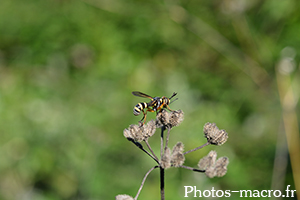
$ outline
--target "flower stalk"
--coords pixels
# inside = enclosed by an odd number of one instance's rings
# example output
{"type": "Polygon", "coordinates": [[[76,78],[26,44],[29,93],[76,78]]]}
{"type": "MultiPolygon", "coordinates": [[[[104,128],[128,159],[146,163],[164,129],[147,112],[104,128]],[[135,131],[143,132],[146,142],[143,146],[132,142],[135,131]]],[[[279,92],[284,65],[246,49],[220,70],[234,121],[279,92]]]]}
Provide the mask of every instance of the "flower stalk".
{"type": "Polygon", "coordinates": [[[204,125],[203,132],[207,142],[202,145],[188,151],[184,152],[184,146],[182,142],[178,142],[171,151],[169,147],[170,131],[175,127],[181,124],[184,118],[184,113],[180,110],[168,112],[164,109],[163,109],[157,113],[156,120],[150,120],[147,124],[131,125],[123,131],[123,135],[130,141],[154,160],[157,164],[148,171],[144,177],[141,185],[134,199],[128,195],[120,195],[116,196],[116,200],[130,199],[138,200],[137,199],[140,193],[148,176],[154,169],[159,168],[160,170],[160,192],[161,200],[165,200],[165,170],[172,167],[182,168],[196,172],[205,173],[207,177],[211,178],[216,177],[221,177],[226,174],[229,161],[227,157],[222,157],[217,160],[217,154],[215,151],[211,151],[208,155],[199,160],[198,164],[198,168],[189,167],[184,165],[185,157],[187,154],[201,149],[209,145],[216,145],[220,146],[226,142],[228,138],[227,132],[218,128],[215,123],[207,123],[204,125]],[[148,139],[156,133],[156,129],[160,129],[160,159],[156,156],[150,144],[148,139]],[[140,142],[145,142],[146,145],[150,151],[145,150],[140,142]],[[167,130],[166,138],[164,138],[164,133],[167,130]]]}

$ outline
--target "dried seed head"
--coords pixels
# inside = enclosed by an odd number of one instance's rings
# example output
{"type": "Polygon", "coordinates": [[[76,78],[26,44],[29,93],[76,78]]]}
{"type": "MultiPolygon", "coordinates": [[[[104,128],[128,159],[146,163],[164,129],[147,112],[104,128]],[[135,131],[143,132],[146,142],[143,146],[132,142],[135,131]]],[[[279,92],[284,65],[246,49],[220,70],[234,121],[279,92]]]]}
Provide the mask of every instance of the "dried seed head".
{"type": "Polygon", "coordinates": [[[156,129],[155,122],[156,121],[152,120],[151,121],[147,123],[147,124],[143,126],[139,126],[134,124],[130,125],[128,129],[124,129],[123,134],[127,139],[131,140],[138,141],[138,142],[143,141],[150,137],[154,134],[156,129]]]}
{"type": "Polygon", "coordinates": [[[129,128],[131,132],[136,134],[137,133],[142,131],[140,126],[133,124],[132,125],[131,124],[129,128]]]}
{"type": "Polygon", "coordinates": [[[183,143],[179,142],[173,147],[171,158],[171,162],[172,166],[177,167],[181,166],[184,163],[185,159],[184,155],[183,154],[184,147],[183,143]]]}
{"type": "Polygon", "coordinates": [[[227,172],[227,166],[229,163],[229,159],[226,157],[223,157],[219,158],[216,162],[215,166],[216,176],[220,177],[224,176],[227,172]]]}
{"type": "Polygon", "coordinates": [[[220,145],[224,144],[227,140],[228,136],[228,133],[224,130],[219,130],[215,123],[209,123],[209,122],[205,124],[203,129],[205,136],[210,144],[216,145],[220,145]]]}
{"type": "Polygon", "coordinates": [[[170,128],[177,126],[182,122],[184,118],[184,114],[182,110],[177,110],[179,111],[172,111],[169,116],[169,120],[170,128]]]}
{"type": "Polygon", "coordinates": [[[205,170],[205,174],[210,178],[212,178],[216,176],[216,172],[214,167],[209,167],[205,170]]]}
{"type": "Polygon", "coordinates": [[[181,153],[183,153],[184,147],[183,143],[181,142],[179,142],[173,147],[172,154],[180,152],[181,153]]]}
{"type": "Polygon", "coordinates": [[[162,156],[160,164],[162,168],[167,169],[171,167],[171,162],[170,149],[166,147],[165,150],[164,154],[162,156]]]}
{"type": "Polygon", "coordinates": [[[201,159],[198,164],[198,167],[205,170],[205,174],[210,178],[212,178],[216,176],[221,177],[225,175],[227,171],[227,166],[229,162],[228,158],[227,157],[223,157],[219,158],[216,162],[217,153],[214,151],[210,151],[208,155],[201,159]]]}
{"type": "Polygon", "coordinates": [[[137,125],[132,125],[134,124],[130,125],[128,129],[124,129],[123,134],[126,138],[130,140],[141,141],[140,139],[141,139],[140,137],[142,133],[141,127],[137,125]]]}
{"type": "Polygon", "coordinates": [[[172,111],[169,113],[165,110],[163,110],[157,114],[156,120],[156,124],[157,128],[160,128],[164,126],[167,128],[171,128],[175,126],[177,126],[183,121],[184,117],[183,111],[180,110],[176,111],[172,111]]]}
{"type": "Polygon", "coordinates": [[[144,130],[144,138],[145,136],[144,141],[147,137],[148,138],[154,135],[155,131],[156,131],[156,127],[155,122],[156,121],[152,120],[150,121],[145,125],[144,130]]]}
{"type": "Polygon", "coordinates": [[[173,154],[172,154],[171,158],[171,162],[172,166],[177,167],[178,167],[182,165],[183,165],[184,161],[185,161],[185,157],[184,157],[183,153],[178,153],[180,152],[173,154]]]}
{"type": "Polygon", "coordinates": [[[169,113],[165,110],[163,109],[162,111],[157,114],[156,119],[156,127],[159,128],[164,127],[162,126],[167,126],[169,123],[169,113]]]}
{"type": "Polygon", "coordinates": [[[132,139],[133,141],[134,137],[130,131],[129,129],[124,129],[123,133],[124,137],[126,137],[128,139],[132,139]]]}
{"type": "Polygon", "coordinates": [[[120,195],[118,195],[114,198],[117,200],[134,200],[134,198],[128,195],[124,194],[120,195]]]}
{"type": "Polygon", "coordinates": [[[209,152],[207,156],[206,156],[201,159],[200,160],[198,163],[199,170],[200,169],[208,170],[206,169],[213,167],[215,164],[216,159],[217,155],[216,151],[213,151],[213,150],[209,152]]]}

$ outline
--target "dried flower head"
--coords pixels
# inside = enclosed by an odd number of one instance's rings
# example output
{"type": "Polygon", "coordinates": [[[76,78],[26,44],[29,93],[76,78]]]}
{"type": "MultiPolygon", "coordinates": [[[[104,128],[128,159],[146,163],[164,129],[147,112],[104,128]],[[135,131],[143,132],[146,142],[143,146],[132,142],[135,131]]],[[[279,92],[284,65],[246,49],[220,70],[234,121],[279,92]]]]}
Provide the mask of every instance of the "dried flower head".
{"type": "Polygon", "coordinates": [[[142,131],[140,127],[140,126],[132,124],[133,125],[128,126],[130,127],[126,129],[124,129],[123,134],[127,139],[136,140],[134,141],[138,140],[138,135],[140,135],[142,131]]]}
{"type": "Polygon", "coordinates": [[[150,120],[146,125],[142,126],[136,125],[134,124],[130,125],[128,129],[124,129],[123,134],[127,139],[137,141],[143,141],[152,136],[153,135],[154,135],[156,128],[155,122],[154,120],[150,120]]]}
{"type": "Polygon", "coordinates": [[[163,155],[162,155],[160,164],[162,168],[167,169],[171,167],[171,156],[170,149],[167,147],[166,147],[163,155]]]}
{"type": "Polygon", "coordinates": [[[205,174],[210,178],[212,178],[216,176],[216,172],[214,167],[209,167],[205,170],[205,174]]]}
{"type": "Polygon", "coordinates": [[[183,154],[184,147],[183,143],[179,142],[173,147],[171,158],[171,162],[172,166],[177,167],[181,166],[184,163],[185,159],[184,155],[183,154]]]}
{"type": "Polygon", "coordinates": [[[134,198],[128,195],[124,194],[120,195],[118,195],[114,198],[117,200],[134,200],[134,198]]]}
{"type": "Polygon", "coordinates": [[[209,152],[207,156],[206,156],[201,159],[200,160],[198,163],[198,165],[199,169],[203,169],[207,170],[207,168],[213,167],[215,164],[216,159],[217,155],[217,152],[212,150],[212,151],[209,152]]]}
{"type": "Polygon", "coordinates": [[[144,135],[145,139],[150,137],[153,136],[156,130],[156,128],[155,121],[153,120],[149,121],[144,127],[144,135]]]}
{"type": "Polygon", "coordinates": [[[221,177],[225,175],[227,171],[227,166],[229,162],[228,158],[227,157],[223,157],[219,158],[216,162],[217,153],[214,151],[210,151],[208,155],[204,157],[199,161],[198,166],[200,169],[204,169],[205,170],[205,174],[210,178],[212,178],[216,176],[221,177]]]}
{"type": "Polygon", "coordinates": [[[177,126],[183,121],[184,117],[183,111],[181,110],[176,110],[178,111],[174,111],[170,112],[169,119],[169,123],[171,128],[177,126]]]}
{"type": "Polygon", "coordinates": [[[220,177],[224,176],[227,172],[227,166],[229,163],[229,159],[226,157],[223,157],[219,158],[216,162],[215,166],[216,176],[220,177]]]}
{"type": "Polygon", "coordinates": [[[169,123],[169,113],[165,110],[163,109],[160,113],[159,111],[156,117],[156,124],[157,128],[162,128],[160,127],[167,126],[169,123]]]}
{"type": "Polygon", "coordinates": [[[163,110],[157,114],[156,119],[156,125],[159,129],[160,128],[164,126],[167,128],[171,128],[177,126],[183,121],[184,117],[183,111],[179,110],[175,111],[171,111],[169,114],[166,110],[163,110]]]}
{"type": "Polygon", "coordinates": [[[203,129],[205,136],[210,144],[216,145],[220,145],[224,144],[227,140],[228,136],[228,133],[224,130],[219,130],[215,123],[209,123],[209,122],[205,124],[203,129]]]}
{"type": "Polygon", "coordinates": [[[184,149],[184,146],[182,142],[179,142],[173,147],[172,154],[179,152],[182,153],[184,149]]]}

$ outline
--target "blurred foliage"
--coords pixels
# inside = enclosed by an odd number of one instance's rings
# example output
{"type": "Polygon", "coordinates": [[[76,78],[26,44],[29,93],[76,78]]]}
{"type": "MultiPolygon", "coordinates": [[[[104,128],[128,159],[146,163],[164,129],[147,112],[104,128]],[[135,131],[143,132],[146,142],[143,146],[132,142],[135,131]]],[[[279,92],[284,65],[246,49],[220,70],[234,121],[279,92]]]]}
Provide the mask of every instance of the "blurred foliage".
{"type": "MultiPolygon", "coordinates": [[[[273,169],[277,145],[284,158],[289,159],[283,129],[281,109],[276,82],[275,69],[282,56],[288,56],[293,64],[290,69],[292,78],[300,80],[298,66],[300,47],[300,23],[299,0],[242,1],[238,0],[210,1],[167,1],[73,0],[2,0],[0,9],[0,199],[8,200],[15,199],[51,200],[68,199],[112,199],[118,194],[124,193],[135,196],[144,175],[155,163],[124,138],[121,132],[132,123],[137,123],[141,116],[136,117],[131,113],[135,104],[144,100],[131,95],[131,91],[136,90],[155,96],[169,96],[176,90],[179,100],[170,105],[172,109],[182,109],[185,113],[185,119],[181,125],[172,130],[170,143],[171,147],[178,141],[183,141],[186,151],[206,142],[201,131],[206,122],[214,122],[229,133],[229,141],[220,147],[207,147],[186,157],[187,165],[196,167],[198,160],[214,148],[220,156],[228,156],[230,161],[227,175],[221,178],[209,179],[202,174],[180,169],[166,170],[166,199],[183,199],[185,185],[191,185],[203,190],[214,188],[229,190],[251,189],[262,190],[270,189],[278,175],[273,169]]],[[[139,199],[159,199],[159,178],[157,170],[149,175],[139,199]]],[[[283,162],[277,189],[284,190],[287,184],[295,189],[291,166],[289,160],[283,162]]],[[[159,133],[149,140],[159,150],[159,133]]],[[[147,119],[154,119],[154,114],[150,113],[147,119]]],[[[296,106],[296,111],[299,117],[300,108],[296,106]]]]}

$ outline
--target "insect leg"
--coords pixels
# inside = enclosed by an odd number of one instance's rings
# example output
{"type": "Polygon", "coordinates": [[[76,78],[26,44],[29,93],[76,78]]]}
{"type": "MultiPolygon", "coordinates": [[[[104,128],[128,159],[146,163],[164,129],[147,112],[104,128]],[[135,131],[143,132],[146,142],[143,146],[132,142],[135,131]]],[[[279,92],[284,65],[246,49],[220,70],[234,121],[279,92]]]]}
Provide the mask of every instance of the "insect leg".
{"type": "Polygon", "coordinates": [[[149,108],[148,108],[145,113],[143,110],[144,117],[140,120],[142,121],[144,118],[144,121],[142,125],[144,125],[146,121],[147,114],[148,110],[150,112],[155,112],[153,109],[149,108]]]}
{"type": "Polygon", "coordinates": [[[142,121],[145,117],[147,113],[148,112],[145,113],[142,109],[143,115],[143,116],[141,120],[139,121],[142,121]]]}
{"type": "Polygon", "coordinates": [[[173,110],[172,110],[167,104],[166,107],[169,111],[175,111],[173,110]]]}

